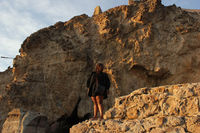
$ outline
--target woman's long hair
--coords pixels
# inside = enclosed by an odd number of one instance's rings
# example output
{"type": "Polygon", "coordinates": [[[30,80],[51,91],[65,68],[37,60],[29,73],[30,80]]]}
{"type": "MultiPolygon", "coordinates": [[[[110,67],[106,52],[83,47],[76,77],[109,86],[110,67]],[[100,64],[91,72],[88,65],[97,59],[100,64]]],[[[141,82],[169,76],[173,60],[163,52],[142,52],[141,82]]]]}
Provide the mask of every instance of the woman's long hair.
{"type": "Polygon", "coordinates": [[[104,66],[102,63],[98,63],[96,66],[96,73],[98,73],[103,72],[104,66]]]}

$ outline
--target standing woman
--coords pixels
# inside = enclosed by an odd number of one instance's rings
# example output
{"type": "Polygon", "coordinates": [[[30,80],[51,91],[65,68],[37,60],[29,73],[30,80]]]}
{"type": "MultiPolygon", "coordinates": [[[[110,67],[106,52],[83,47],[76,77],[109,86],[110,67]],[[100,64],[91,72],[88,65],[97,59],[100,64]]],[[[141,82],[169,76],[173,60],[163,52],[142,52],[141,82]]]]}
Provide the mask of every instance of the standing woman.
{"type": "Polygon", "coordinates": [[[96,119],[98,111],[99,111],[100,115],[100,119],[103,119],[103,99],[107,98],[107,95],[109,91],[110,85],[110,81],[107,74],[103,72],[104,67],[103,64],[99,63],[96,66],[96,71],[91,73],[91,74],[87,81],[88,95],[92,99],[94,106],[94,114],[93,119],[96,119]]]}

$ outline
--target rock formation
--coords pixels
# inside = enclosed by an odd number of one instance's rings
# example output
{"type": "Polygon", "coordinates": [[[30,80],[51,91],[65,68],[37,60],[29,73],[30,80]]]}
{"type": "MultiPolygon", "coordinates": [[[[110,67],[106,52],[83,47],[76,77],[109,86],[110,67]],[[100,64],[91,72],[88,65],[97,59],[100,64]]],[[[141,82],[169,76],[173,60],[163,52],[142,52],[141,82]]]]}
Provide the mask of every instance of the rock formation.
{"type": "Polygon", "coordinates": [[[46,132],[49,133],[69,133],[69,131],[70,127],[71,127],[76,124],[89,118],[90,118],[90,114],[89,113],[87,114],[82,118],[78,117],[77,113],[78,111],[78,107],[81,100],[79,97],[77,104],[76,102],[76,105],[71,115],[70,116],[66,115],[61,116],[60,118],[50,124],[47,128],[46,132]]]}
{"type": "Polygon", "coordinates": [[[6,106],[8,102],[6,99],[3,98],[7,96],[6,95],[7,89],[6,91],[7,84],[8,84],[13,80],[12,73],[12,69],[10,67],[4,72],[0,72],[0,132],[2,127],[2,126],[5,119],[9,110],[8,111],[8,107],[6,107],[6,106]]]}
{"type": "Polygon", "coordinates": [[[6,120],[3,125],[2,133],[46,133],[46,129],[48,126],[48,124],[47,117],[42,115],[43,114],[32,112],[27,112],[20,109],[13,109],[12,111],[8,113],[8,116],[6,120]]]}
{"type": "Polygon", "coordinates": [[[12,73],[12,68],[9,67],[5,72],[0,72],[0,99],[4,96],[6,92],[6,88],[7,84],[8,84],[13,80],[12,73]]]}
{"type": "Polygon", "coordinates": [[[94,11],[93,16],[98,15],[102,13],[102,11],[100,7],[101,6],[97,6],[94,11]]]}
{"type": "Polygon", "coordinates": [[[134,4],[134,2],[140,2],[140,0],[128,0],[128,5],[134,4]]]}
{"type": "Polygon", "coordinates": [[[81,99],[78,108],[78,116],[83,117],[92,111],[92,103],[86,94],[86,83],[87,77],[91,72],[97,62],[101,62],[105,64],[105,71],[109,74],[112,84],[109,97],[104,103],[106,110],[114,104],[114,98],[119,96],[126,95],[138,88],[164,85],[171,84],[200,82],[200,43],[200,19],[199,14],[192,12],[188,12],[174,6],[166,7],[162,5],[160,0],[144,0],[130,5],[126,5],[113,8],[92,17],[85,15],[76,16],[67,22],[59,22],[52,26],[42,29],[26,38],[21,47],[19,56],[14,59],[13,70],[13,81],[8,84],[5,92],[0,101],[1,110],[0,111],[2,117],[0,121],[5,121],[6,114],[16,107],[26,111],[39,112],[46,115],[50,123],[55,121],[64,115],[70,117],[80,96],[81,99]]]}
{"type": "Polygon", "coordinates": [[[200,83],[195,83],[191,84],[181,84],[169,86],[163,86],[152,88],[145,87],[138,90],[134,91],[130,94],[116,99],[114,107],[110,109],[105,113],[104,118],[107,119],[101,121],[97,120],[91,121],[91,120],[80,123],[72,127],[70,131],[72,133],[77,133],[100,132],[122,132],[141,133],[145,132],[154,133],[160,133],[169,132],[184,133],[189,132],[194,133],[198,133],[200,128],[199,126],[200,122],[200,112],[199,108],[200,98],[200,83]]]}

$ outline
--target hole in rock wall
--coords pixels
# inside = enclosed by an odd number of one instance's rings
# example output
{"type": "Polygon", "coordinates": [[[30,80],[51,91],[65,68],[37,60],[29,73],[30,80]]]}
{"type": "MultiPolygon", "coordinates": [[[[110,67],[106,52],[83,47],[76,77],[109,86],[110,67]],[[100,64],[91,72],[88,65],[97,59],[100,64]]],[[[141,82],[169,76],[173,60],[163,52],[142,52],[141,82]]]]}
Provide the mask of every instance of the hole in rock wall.
{"type": "Polygon", "coordinates": [[[23,126],[24,130],[23,128],[23,133],[39,133],[37,132],[44,133],[46,130],[47,125],[48,127],[47,117],[43,116],[39,116],[35,118],[29,123],[24,127],[23,126]]]}
{"type": "Polygon", "coordinates": [[[120,93],[120,95],[126,95],[139,88],[148,87],[152,87],[162,85],[164,80],[165,80],[171,76],[169,70],[161,69],[157,71],[151,70],[146,69],[143,65],[140,65],[138,64],[133,66],[128,70],[123,71],[120,77],[120,80],[117,81],[119,81],[121,86],[119,86],[123,89],[120,93]]]}
{"type": "Polygon", "coordinates": [[[42,115],[39,113],[29,112],[25,112],[21,110],[17,109],[15,109],[9,113],[5,121],[0,120],[0,132],[1,133],[21,132],[26,133],[69,133],[69,129],[74,125],[91,117],[91,114],[89,113],[85,114],[84,117],[79,118],[77,114],[78,112],[78,107],[81,100],[81,98],[79,98],[70,116],[65,114],[55,121],[49,124],[48,119],[46,116],[42,115]],[[4,123],[3,126],[1,123],[4,123]]]}
{"type": "Polygon", "coordinates": [[[66,115],[66,114],[62,116],[57,120],[56,121],[51,123],[48,128],[46,132],[47,133],[69,133],[69,129],[74,125],[82,121],[86,121],[85,120],[90,118],[91,116],[91,114],[89,113],[85,114],[84,117],[80,118],[80,116],[79,118],[77,114],[78,112],[78,106],[81,100],[80,96],[73,111],[71,115],[70,116],[66,115]]]}
{"type": "Polygon", "coordinates": [[[131,69],[131,71],[139,72],[140,75],[144,75],[144,76],[147,80],[151,86],[156,86],[160,85],[160,81],[161,81],[167,78],[171,75],[169,71],[170,70],[162,69],[164,68],[157,70],[159,71],[149,70],[144,67],[145,66],[139,65],[134,65],[131,69]],[[141,74],[142,73],[144,74],[141,74]]]}

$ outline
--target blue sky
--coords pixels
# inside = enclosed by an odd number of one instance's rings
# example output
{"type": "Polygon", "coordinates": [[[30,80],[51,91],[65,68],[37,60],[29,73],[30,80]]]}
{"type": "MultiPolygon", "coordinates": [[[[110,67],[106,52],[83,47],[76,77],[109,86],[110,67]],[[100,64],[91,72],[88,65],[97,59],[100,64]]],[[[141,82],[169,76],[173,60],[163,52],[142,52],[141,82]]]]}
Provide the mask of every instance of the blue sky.
{"type": "MultiPolygon", "coordinates": [[[[19,54],[19,50],[21,45],[27,36],[28,36],[32,33],[40,29],[54,24],[59,21],[66,21],[73,17],[84,13],[90,16],[92,16],[94,9],[97,5],[100,5],[103,11],[116,6],[121,5],[127,5],[129,0],[0,0],[0,56],[5,56],[14,57],[19,54]]],[[[163,5],[170,5],[175,4],[183,8],[194,9],[199,9],[200,1],[198,0],[162,0],[163,5]]],[[[4,71],[8,66],[12,66],[12,60],[0,58],[0,71],[4,71]]]]}

